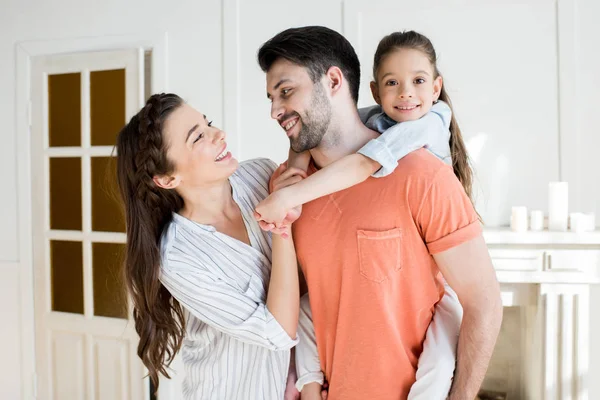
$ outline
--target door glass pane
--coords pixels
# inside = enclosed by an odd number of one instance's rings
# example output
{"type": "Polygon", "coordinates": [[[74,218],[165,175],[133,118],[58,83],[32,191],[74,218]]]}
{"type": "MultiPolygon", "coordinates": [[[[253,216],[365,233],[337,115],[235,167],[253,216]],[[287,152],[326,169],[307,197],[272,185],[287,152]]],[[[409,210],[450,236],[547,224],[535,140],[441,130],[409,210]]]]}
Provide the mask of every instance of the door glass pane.
{"type": "Polygon", "coordinates": [[[57,311],[82,314],[84,313],[83,279],[83,264],[82,243],[73,241],[56,241],[50,241],[51,281],[52,310],[57,311]]]}
{"type": "Polygon", "coordinates": [[[119,70],[93,71],[90,74],[90,91],[91,113],[91,145],[94,146],[106,145],[111,146],[115,144],[117,134],[121,130],[125,123],[125,69],[117,69],[119,70]]]}
{"type": "Polygon", "coordinates": [[[65,74],[48,75],[48,81],[49,143],[50,147],[65,146],[81,146],[81,73],[69,73],[65,74]]]}
{"type": "Polygon", "coordinates": [[[125,245],[116,243],[92,243],[93,261],[94,315],[99,316],[127,319],[127,304],[125,292],[125,287],[122,275],[122,267],[125,245]]]}
{"type": "Polygon", "coordinates": [[[50,228],[62,230],[82,230],[82,194],[81,171],[81,159],[77,157],[72,158],[50,158],[50,228]]]}
{"type": "Polygon", "coordinates": [[[91,164],[92,188],[92,231],[119,232],[125,232],[125,225],[124,218],[120,203],[116,179],[116,158],[110,157],[91,157],[91,164]]]}

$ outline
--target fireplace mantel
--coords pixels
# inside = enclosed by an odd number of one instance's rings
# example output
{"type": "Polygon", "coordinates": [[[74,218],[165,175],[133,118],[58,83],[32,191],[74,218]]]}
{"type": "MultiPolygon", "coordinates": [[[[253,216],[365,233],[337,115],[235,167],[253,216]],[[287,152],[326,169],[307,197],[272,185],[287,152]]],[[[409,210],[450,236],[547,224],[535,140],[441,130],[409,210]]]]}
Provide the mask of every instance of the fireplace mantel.
{"type": "Polygon", "coordinates": [[[501,286],[504,306],[519,306],[524,308],[523,318],[534,323],[524,323],[522,342],[525,346],[523,358],[524,366],[522,370],[523,390],[520,394],[520,398],[537,400],[572,399],[588,400],[589,330],[590,307],[589,300],[590,285],[600,284],[600,231],[583,233],[543,231],[516,233],[507,228],[484,229],[484,235],[501,286]]]}

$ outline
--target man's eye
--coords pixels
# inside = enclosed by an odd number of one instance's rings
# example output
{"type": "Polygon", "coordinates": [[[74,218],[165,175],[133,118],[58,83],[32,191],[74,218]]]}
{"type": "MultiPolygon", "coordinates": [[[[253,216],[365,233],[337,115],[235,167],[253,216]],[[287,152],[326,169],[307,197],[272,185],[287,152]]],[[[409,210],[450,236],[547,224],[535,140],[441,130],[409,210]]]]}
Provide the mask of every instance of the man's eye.
{"type": "Polygon", "coordinates": [[[425,83],[425,79],[421,78],[417,78],[415,81],[416,84],[420,84],[425,83]]]}
{"type": "Polygon", "coordinates": [[[201,133],[197,136],[197,138],[192,142],[195,143],[200,140],[203,136],[205,134],[201,133]]]}
{"type": "Polygon", "coordinates": [[[291,90],[292,89],[282,89],[281,94],[282,92],[283,97],[284,96],[288,95],[291,90]]]}
{"type": "Polygon", "coordinates": [[[209,121],[207,125],[210,127],[212,126],[213,121],[211,121],[213,120],[209,121]]]}

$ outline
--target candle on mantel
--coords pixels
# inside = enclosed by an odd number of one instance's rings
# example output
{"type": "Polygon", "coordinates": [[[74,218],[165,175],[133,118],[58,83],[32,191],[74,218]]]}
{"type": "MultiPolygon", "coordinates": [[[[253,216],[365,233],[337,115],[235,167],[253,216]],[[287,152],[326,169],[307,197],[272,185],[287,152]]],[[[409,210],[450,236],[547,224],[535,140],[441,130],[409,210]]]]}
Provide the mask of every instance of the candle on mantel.
{"type": "Polygon", "coordinates": [[[522,232],[527,231],[528,226],[527,215],[527,207],[521,206],[513,206],[511,214],[511,221],[510,226],[512,231],[518,232],[522,232]]]}
{"type": "Polygon", "coordinates": [[[566,231],[568,224],[568,182],[549,182],[548,203],[548,209],[549,215],[548,226],[549,230],[558,231],[566,231]]]}
{"type": "Polygon", "coordinates": [[[542,210],[532,210],[530,213],[530,229],[533,231],[542,231],[544,227],[544,214],[542,210]]]}

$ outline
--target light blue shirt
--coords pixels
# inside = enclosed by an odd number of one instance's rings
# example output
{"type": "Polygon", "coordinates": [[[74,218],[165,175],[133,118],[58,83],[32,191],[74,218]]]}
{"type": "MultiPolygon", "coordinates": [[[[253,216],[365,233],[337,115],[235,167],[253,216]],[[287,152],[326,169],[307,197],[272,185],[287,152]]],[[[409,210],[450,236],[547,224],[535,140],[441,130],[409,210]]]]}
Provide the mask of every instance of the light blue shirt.
{"type": "Polygon", "coordinates": [[[383,177],[393,172],[398,164],[398,160],[410,153],[424,147],[447,164],[451,165],[452,161],[449,144],[450,136],[449,130],[452,112],[448,104],[438,100],[427,114],[417,120],[398,123],[386,115],[378,105],[359,109],[359,115],[364,124],[371,129],[382,133],[379,137],[371,140],[360,149],[359,153],[378,162],[382,167],[371,176],[377,177],[383,177]]]}

